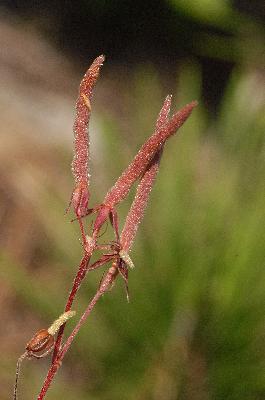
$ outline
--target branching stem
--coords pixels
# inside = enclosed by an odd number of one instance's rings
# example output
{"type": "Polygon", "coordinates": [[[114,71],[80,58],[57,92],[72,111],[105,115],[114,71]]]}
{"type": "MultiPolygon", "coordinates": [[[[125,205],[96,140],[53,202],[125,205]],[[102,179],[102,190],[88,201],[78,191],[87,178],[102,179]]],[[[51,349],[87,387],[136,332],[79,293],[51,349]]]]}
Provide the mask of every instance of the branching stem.
{"type": "MultiPolygon", "coordinates": [[[[70,203],[73,207],[76,218],[79,223],[84,252],[75,277],[65,307],[65,312],[70,311],[81,284],[87,273],[102,266],[111,261],[112,264],[103,276],[96,293],[70,335],[62,346],[62,340],[65,327],[65,323],[60,326],[53,352],[52,363],[37,399],[43,400],[67,352],[76,336],[102,295],[111,289],[119,273],[124,280],[128,298],[128,269],[134,266],[128,254],[133,243],[139,225],[142,220],[152,187],[158,172],[160,160],[165,142],[180,128],[189,116],[197,103],[193,102],[188,104],[170,118],[169,114],[171,102],[171,96],[167,96],[158,117],[154,132],[144,144],[131,163],[117,180],[115,184],[108,192],[102,204],[92,209],[88,209],[89,193],[89,141],[87,129],[90,117],[92,90],[98,77],[100,68],[104,60],[104,55],[96,59],[87,72],[81,83],[76,108],[76,117],[74,125],[75,140],[74,145],[74,157],[72,165],[73,174],[75,179],[75,186],[70,203]],[[102,250],[97,243],[102,226],[109,218],[115,233],[115,241],[106,247],[113,253],[104,254],[93,264],[89,265],[91,257],[95,250],[102,250]],[[137,180],[139,181],[135,198],[128,213],[122,233],[119,234],[118,218],[116,207],[127,195],[133,184],[137,180]],[[86,230],[82,218],[92,213],[96,213],[91,236],[86,235],[86,230]]],[[[19,370],[21,357],[17,365],[17,377],[19,370]]]]}

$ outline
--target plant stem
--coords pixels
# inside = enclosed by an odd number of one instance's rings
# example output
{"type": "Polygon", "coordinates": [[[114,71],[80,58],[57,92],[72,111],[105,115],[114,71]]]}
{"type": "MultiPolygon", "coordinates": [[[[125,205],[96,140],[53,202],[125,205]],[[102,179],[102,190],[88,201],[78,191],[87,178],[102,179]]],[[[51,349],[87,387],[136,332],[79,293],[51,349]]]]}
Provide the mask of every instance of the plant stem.
{"type": "Polygon", "coordinates": [[[112,287],[113,283],[116,278],[118,274],[118,264],[114,261],[112,265],[109,269],[106,274],[103,278],[95,295],[90,302],[87,308],[65,343],[52,364],[49,370],[40,392],[37,399],[42,400],[45,396],[52,382],[54,377],[61,365],[64,357],[71,345],[75,337],[79,331],[82,325],[83,325],[101,296],[112,287]]]}
{"type": "Polygon", "coordinates": [[[75,149],[72,167],[76,185],[72,194],[70,205],[72,204],[75,213],[78,220],[83,242],[84,254],[79,265],[74,281],[65,306],[65,312],[70,311],[80,286],[88,271],[99,267],[112,260],[112,264],[103,277],[96,293],[65,343],[61,346],[65,324],[60,327],[54,348],[52,362],[37,399],[43,400],[61,364],[75,337],[102,295],[110,289],[119,273],[124,279],[128,295],[128,269],[126,263],[128,255],[120,253],[130,251],[133,242],[139,225],[142,219],[159,167],[159,163],[165,142],[171,136],[181,127],[197,104],[196,102],[189,103],[179,111],[169,120],[169,114],[171,102],[171,96],[167,96],[157,120],[155,131],[142,147],[133,160],[107,194],[103,203],[91,211],[98,212],[92,230],[92,237],[86,236],[86,232],[81,218],[88,214],[89,193],[89,170],[88,166],[89,156],[89,142],[87,129],[90,117],[91,109],[90,102],[93,88],[98,76],[100,68],[104,60],[104,56],[100,56],[94,61],[81,83],[76,108],[77,113],[74,125],[75,141],[75,149]],[[100,248],[97,244],[100,228],[109,217],[114,228],[116,241],[121,245],[121,251],[111,254],[105,254],[98,260],[89,266],[90,259],[94,251],[100,248]],[[127,195],[133,183],[138,179],[140,180],[133,203],[126,219],[124,228],[120,237],[118,230],[117,214],[115,208],[127,195]]]}
{"type": "MultiPolygon", "coordinates": [[[[73,282],[72,288],[69,294],[65,307],[65,312],[66,312],[72,309],[71,308],[80,285],[86,274],[86,270],[92,254],[86,253],[85,254],[81,261],[77,272],[73,282]]],[[[54,348],[52,359],[52,363],[54,362],[57,357],[60,347],[65,327],[66,324],[63,324],[60,328],[57,337],[54,348]]]]}
{"type": "Polygon", "coordinates": [[[89,304],[87,308],[81,317],[79,321],[69,337],[68,338],[61,350],[52,364],[48,372],[45,380],[42,387],[37,399],[40,400],[44,399],[45,396],[53,380],[53,379],[61,365],[62,361],[64,357],[71,345],[74,339],[81,327],[84,323],[90,314],[97,302],[104,292],[99,289],[89,304]]]}

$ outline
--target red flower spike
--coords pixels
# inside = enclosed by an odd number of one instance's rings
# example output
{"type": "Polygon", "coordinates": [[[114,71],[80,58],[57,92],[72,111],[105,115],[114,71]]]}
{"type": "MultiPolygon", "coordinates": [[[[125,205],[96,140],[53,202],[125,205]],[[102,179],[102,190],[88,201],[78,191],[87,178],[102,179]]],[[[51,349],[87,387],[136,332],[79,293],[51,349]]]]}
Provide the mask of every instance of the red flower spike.
{"type": "Polygon", "coordinates": [[[105,59],[106,58],[102,55],[96,58],[84,76],[83,80],[81,82],[79,90],[79,96],[76,103],[76,116],[73,129],[74,131],[74,158],[72,164],[72,170],[76,185],[72,195],[70,204],[72,204],[77,217],[81,217],[85,215],[87,211],[89,198],[89,165],[88,167],[89,159],[89,140],[88,127],[91,111],[91,106],[92,92],[98,77],[100,69],[105,59]]]}
{"type": "MultiPolygon", "coordinates": [[[[111,213],[113,213],[114,221],[113,225],[114,227],[116,238],[117,239],[119,238],[118,229],[118,223],[114,208],[108,205],[107,201],[109,193],[115,189],[120,184],[122,176],[126,183],[126,174],[129,168],[128,167],[118,180],[111,190],[110,190],[105,198],[104,203],[98,207],[98,213],[94,225],[93,231],[93,235],[95,238],[98,234],[102,226],[106,221],[109,217],[111,213]]],[[[158,116],[156,124],[156,128],[155,132],[161,129],[167,121],[168,116],[170,109],[172,96],[168,95],[166,98],[158,116]]],[[[130,181],[129,185],[127,185],[127,191],[124,198],[129,191],[131,186],[138,177],[130,181]]],[[[96,212],[96,207],[95,210],[96,212]]]]}
{"type": "MultiPolygon", "coordinates": [[[[126,289],[127,299],[129,302],[128,277],[128,272],[127,263],[122,255],[123,251],[129,259],[127,252],[129,251],[137,231],[139,225],[143,217],[144,213],[153,184],[159,168],[159,164],[162,153],[162,148],[156,154],[150,166],[144,174],[139,185],[138,186],[134,202],[133,203],[126,219],[125,225],[121,237],[121,244],[113,255],[105,255],[99,260],[90,266],[87,270],[92,270],[100,267],[113,258],[116,258],[116,263],[112,264],[117,266],[118,271],[124,280],[126,289]]],[[[156,129],[160,129],[167,121],[171,103],[171,96],[168,96],[165,101],[163,106],[159,114],[156,124],[156,129]]],[[[95,222],[94,228],[97,233],[102,221],[108,218],[108,214],[112,211],[106,206],[102,206],[102,207],[95,222]]],[[[113,265],[111,268],[111,277],[113,277],[112,271],[114,271],[113,265]]],[[[129,265],[133,265],[131,259],[129,265]]],[[[117,274],[117,271],[115,271],[115,278],[117,274]]],[[[101,283],[99,287],[103,287],[101,283]]],[[[103,276],[102,283],[104,280],[103,276]]]]}
{"type": "MultiPolygon", "coordinates": [[[[151,162],[149,167],[142,177],[140,182],[137,188],[135,198],[132,204],[126,219],[123,230],[121,234],[121,247],[125,252],[129,252],[136,234],[139,225],[144,215],[144,211],[147,205],[148,199],[158,171],[163,149],[160,149],[156,154],[151,162]]],[[[170,111],[171,101],[172,96],[167,96],[158,117],[156,124],[156,130],[161,129],[168,121],[168,116],[170,111]]]]}
{"type": "MultiPolygon", "coordinates": [[[[186,105],[171,118],[170,121],[165,124],[160,128],[156,129],[154,134],[149,138],[141,148],[130,165],[126,169],[107,194],[104,200],[104,204],[112,208],[125,198],[134,182],[143,174],[154,156],[168,138],[174,134],[183,124],[189,116],[194,108],[197,104],[195,101],[186,105]]],[[[167,97],[164,104],[169,102],[171,100],[167,97]]],[[[163,111],[164,105],[162,109],[163,111]]]]}
{"type": "Polygon", "coordinates": [[[150,193],[152,189],[157,173],[158,173],[160,160],[162,153],[162,148],[155,156],[151,163],[150,167],[145,173],[142,178],[137,188],[135,198],[132,204],[128,214],[122,231],[120,240],[121,246],[124,251],[129,252],[136,234],[139,225],[143,218],[145,209],[147,205],[150,193]]]}

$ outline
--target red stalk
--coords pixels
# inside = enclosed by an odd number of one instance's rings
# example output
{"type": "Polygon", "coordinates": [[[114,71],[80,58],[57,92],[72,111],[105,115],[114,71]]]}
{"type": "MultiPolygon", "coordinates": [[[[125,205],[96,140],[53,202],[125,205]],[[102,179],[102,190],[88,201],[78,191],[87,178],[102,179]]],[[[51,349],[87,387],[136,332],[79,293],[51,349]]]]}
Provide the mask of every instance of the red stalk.
{"type": "Polygon", "coordinates": [[[81,317],[77,324],[63,346],[57,357],[51,366],[48,372],[45,380],[42,387],[37,399],[42,400],[45,396],[51,384],[54,377],[61,365],[63,359],[65,355],[69,349],[75,337],[79,331],[82,325],[83,325],[93,309],[97,302],[104,293],[110,288],[116,277],[118,273],[115,262],[112,267],[110,267],[107,273],[103,278],[98,290],[85,311],[81,317]]]}
{"type": "Polygon", "coordinates": [[[133,242],[138,228],[143,216],[159,167],[159,163],[166,140],[178,130],[190,115],[197,102],[188,104],[175,114],[169,121],[168,116],[171,103],[171,96],[167,97],[158,117],[154,134],[148,139],[130,164],[107,194],[102,205],[93,210],[98,213],[94,224],[92,238],[86,237],[81,217],[86,214],[89,195],[88,189],[89,181],[88,169],[89,145],[88,135],[86,131],[89,121],[91,109],[90,102],[93,88],[98,76],[100,67],[105,57],[101,56],[95,60],[82,81],[80,87],[80,93],[76,106],[77,114],[74,126],[75,136],[75,154],[72,166],[76,186],[71,199],[80,227],[85,253],[81,261],[65,307],[65,312],[70,310],[79,288],[88,271],[99,267],[109,261],[114,260],[111,266],[100,282],[98,290],[63,346],[60,349],[65,324],[60,328],[54,350],[52,363],[37,399],[42,400],[45,396],[61,364],[75,337],[100,298],[106,291],[110,290],[118,274],[122,275],[127,289],[128,275],[127,265],[131,266],[126,253],[130,251],[133,242]],[[97,246],[98,235],[101,227],[110,215],[115,231],[115,236],[120,246],[114,254],[104,255],[97,261],[89,266],[90,258],[97,246]],[[119,241],[117,217],[115,206],[126,197],[133,183],[140,178],[140,182],[137,188],[135,198],[128,213],[122,233],[119,241]]]}
{"type": "MultiPolygon", "coordinates": [[[[71,310],[72,305],[74,301],[75,297],[83,279],[84,279],[86,273],[85,272],[88,264],[91,257],[91,254],[86,253],[82,259],[79,266],[77,273],[74,279],[73,284],[66,303],[64,311],[66,312],[71,310]]],[[[58,354],[61,344],[64,331],[65,327],[66,324],[63,324],[60,328],[57,337],[54,348],[52,359],[52,363],[54,362],[58,354]]]]}

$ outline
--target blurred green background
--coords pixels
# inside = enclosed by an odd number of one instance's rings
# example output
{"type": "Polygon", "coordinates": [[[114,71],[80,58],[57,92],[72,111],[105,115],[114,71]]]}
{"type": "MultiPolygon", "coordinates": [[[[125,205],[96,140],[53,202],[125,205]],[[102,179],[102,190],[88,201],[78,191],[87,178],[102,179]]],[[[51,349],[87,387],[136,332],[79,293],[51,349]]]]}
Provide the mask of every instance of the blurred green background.
{"type": "MultiPolygon", "coordinates": [[[[132,302],[127,304],[122,282],[117,282],[111,293],[104,296],[74,342],[46,399],[114,400],[211,400],[259,400],[265,397],[265,145],[264,3],[260,1],[189,0],[153,1],[83,1],[76,2],[3,1],[0,15],[0,111],[1,115],[0,180],[1,307],[0,348],[1,399],[11,399],[16,360],[35,331],[48,325],[61,313],[81,255],[78,227],[63,215],[72,189],[71,162],[72,127],[77,89],[83,73],[95,56],[104,53],[107,59],[95,91],[91,129],[92,205],[102,201],[106,191],[130,161],[139,147],[153,130],[157,114],[166,95],[172,92],[174,109],[196,98],[200,104],[182,128],[178,138],[172,138],[165,149],[158,178],[132,252],[136,269],[128,276],[132,302]]],[[[49,364],[48,360],[24,361],[19,388],[20,399],[36,399],[49,364]]],[[[74,307],[80,316],[97,287],[102,270],[87,276],[74,307]]],[[[134,193],[119,208],[121,225],[134,193]]],[[[111,237],[109,228],[101,242],[111,237]]],[[[75,325],[72,319],[67,330],[75,325]]]]}

